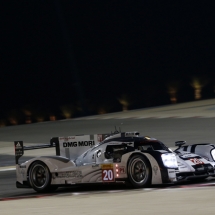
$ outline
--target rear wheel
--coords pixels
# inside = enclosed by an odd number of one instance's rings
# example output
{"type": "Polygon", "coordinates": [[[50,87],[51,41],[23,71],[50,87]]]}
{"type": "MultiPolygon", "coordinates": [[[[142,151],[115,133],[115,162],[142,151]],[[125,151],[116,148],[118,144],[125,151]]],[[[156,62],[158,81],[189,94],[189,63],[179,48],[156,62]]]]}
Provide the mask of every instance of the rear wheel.
{"type": "Polygon", "coordinates": [[[50,187],[51,180],[51,176],[50,172],[48,168],[43,162],[37,161],[34,163],[33,163],[30,169],[29,174],[29,182],[33,189],[38,192],[50,192],[52,187],[50,187]]]}
{"type": "Polygon", "coordinates": [[[151,169],[150,164],[146,158],[144,156],[140,155],[135,155],[129,160],[128,165],[128,177],[131,184],[136,188],[140,188],[148,186],[150,184],[152,176],[152,172],[151,169]]]}

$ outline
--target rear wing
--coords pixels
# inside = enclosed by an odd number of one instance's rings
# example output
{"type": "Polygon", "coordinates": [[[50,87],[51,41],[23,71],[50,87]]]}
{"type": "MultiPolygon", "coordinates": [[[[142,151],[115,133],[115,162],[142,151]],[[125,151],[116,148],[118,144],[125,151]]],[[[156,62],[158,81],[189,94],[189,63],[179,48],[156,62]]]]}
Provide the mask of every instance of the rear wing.
{"type": "Polygon", "coordinates": [[[14,141],[15,155],[15,163],[18,164],[18,160],[24,155],[24,151],[29,150],[41,149],[46,148],[51,148],[55,147],[56,149],[56,155],[60,155],[59,144],[58,138],[56,137],[55,137],[51,139],[49,144],[41,144],[29,146],[25,146],[23,145],[23,141],[14,141]]]}
{"type": "Polygon", "coordinates": [[[74,159],[85,152],[86,151],[105,139],[105,138],[110,135],[106,134],[96,134],[92,135],[79,135],[64,137],[52,137],[49,144],[41,144],[30,146],[25,146],[23,145],[23,141],[14,141],[15,153],[15,161],[17,165],[19,160],[24,154],[24,151],[29,150],[41,149],[46,148],[51,148],[55,147],[56,155],[57,156],[61,156],[66,157],[70,159],[74,159]]]}

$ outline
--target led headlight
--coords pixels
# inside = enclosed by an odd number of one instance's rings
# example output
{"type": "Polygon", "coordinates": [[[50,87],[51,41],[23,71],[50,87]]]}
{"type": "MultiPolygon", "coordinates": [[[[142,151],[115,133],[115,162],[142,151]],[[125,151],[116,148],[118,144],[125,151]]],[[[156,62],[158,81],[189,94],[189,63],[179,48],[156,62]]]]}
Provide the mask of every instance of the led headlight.
{"type": "Polygon", "coordinates": [[[215,149],[212,149],[211,152],[212,157],[215,162],[215,149]]]}
{"type": "Polygon", "coordinates": [[[167,154],[162,154],[161,156],[164,166],[168,168],[178,168],[177,160],[175,154],[171,153],[165,153],[167,154]]]}

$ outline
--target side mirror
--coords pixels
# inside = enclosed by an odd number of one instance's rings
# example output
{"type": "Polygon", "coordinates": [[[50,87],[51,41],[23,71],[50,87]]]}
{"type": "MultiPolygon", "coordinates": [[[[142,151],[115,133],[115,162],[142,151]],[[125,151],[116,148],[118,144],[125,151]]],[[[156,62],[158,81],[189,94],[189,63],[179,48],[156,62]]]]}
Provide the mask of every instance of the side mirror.
{"type": "Polygon", "coordinates": [[[175,144],[175,146],[181,147],[182,145],[186,144],[186,141],[176,141],[175,144]]]}

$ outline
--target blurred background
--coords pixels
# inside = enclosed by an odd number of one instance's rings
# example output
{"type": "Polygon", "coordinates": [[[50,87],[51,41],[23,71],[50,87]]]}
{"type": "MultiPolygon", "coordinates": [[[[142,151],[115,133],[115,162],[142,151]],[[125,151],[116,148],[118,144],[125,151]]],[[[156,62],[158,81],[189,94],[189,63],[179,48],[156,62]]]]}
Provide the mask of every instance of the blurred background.
{"type": "Polygon", "coordinates": [[[1,1],[1,14],[2,18],[0,48],[0,127],[6,126],[64,119],[136,109],[211,98],[215,98],[215,20],[212,1],[201,2],[193,1],[120,1],[91,1],[27,0],[25,1],[1,1]]]}

